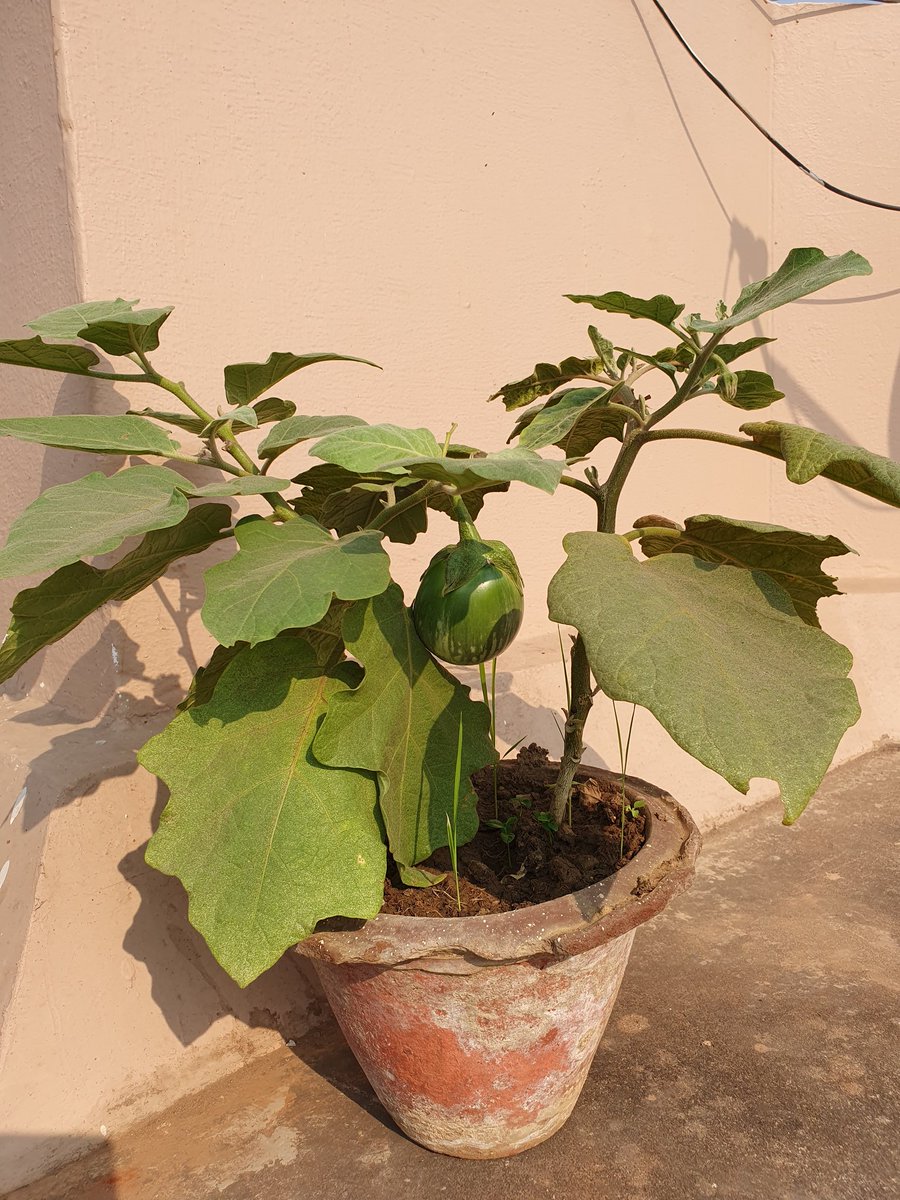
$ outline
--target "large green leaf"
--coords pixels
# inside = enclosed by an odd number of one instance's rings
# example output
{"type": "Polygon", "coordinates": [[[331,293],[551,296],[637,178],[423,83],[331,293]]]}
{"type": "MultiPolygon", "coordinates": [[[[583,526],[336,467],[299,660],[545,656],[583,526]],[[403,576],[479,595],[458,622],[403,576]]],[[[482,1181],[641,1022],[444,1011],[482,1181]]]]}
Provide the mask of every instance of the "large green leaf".
{"type": "Polygon", "coordinates": [[[273,459],[295,445],[304,441],[325,436],[343,429],[367,424],[363,419],[348,415],[322,416],[299,416],[290,417],[275,424],[257,449],[260,457],[273,459]]]}
{"type": "Polygon", "coordinates": [[[135,415],[96,416],[92,415],[71,415],[40,418],[10,418],[0,420],[0,437],[7,436],[58,448],[68,448],[99,453],[124,454],[153,454],[166,456],[179,449],[179,445],[170,438],[166,432],[147,420],[135,415]]]}
{"type": "MultiPolygon", "coordinates": [[[[505,492],[509,491],[509,482],[484,483],[480,486],[467,489],[462,498],[464,504],[472,520],[476,519],[484,506],[485,498],[488,494],[505,492]]],[[[437,491],[428,496],[428,508],[441,512],[455,520],[453,509],[453,497],[444,491],[437,491]]]]}
{"type": "MultiPolygon", "coordinates": [[[[342,535],[364,528],[384,512],[390,501],[390,494],[386,488],[369,485],[330,493],[323,503],[319,519],[322,524],[342,535]]],[[[423,497],[421,504],[406,510],[381,528],[390,541],[405,544],[412,544],[418,535],[427,530],[427,499],[423,497]]],[[[424,484],[417,482],[411,486],[396,489],[395,501],[404,500],[424,484]]]]}
{"type": "Polygon", "coordinates": [[[264,363],[241,363],[225,366],[224,373],[226,398],[230,404],[241,405],[248,404],[286,377],[307,366],[322,362],[331,361],[357,362],[379,368],[368,360],[332,353],[320,353],[297,355],[287,352],[273,352],[264,363]]]}
{"type": "Polygon", "coordinates": [[[202,551],[228,534],[232,514],[226,505],[204,504],[192,509],[178,525],[148,533],[139,545],[111,568],[101,570],[80,561],[61,568],[36,587],[21,592],[13,601],[11,624],[0,649],[0,683],[9,678],[39,650],[62,638],[92,612],[108,602],[126,600],[163,575],[173,560],[202,551]]]}
{"type": "Polygon", "coordinates": [[[561,393],[525,421],[526,413],[522,413],[516,429],[520,429],[519,446],[536,450],[551,445],[557,445],[570,457],[578,457],[588,452],[608,436],[621,440],[627,418],[617,410],[609,411],[607,406],[610,400],[616,400],[619,393],[607,388],[576,388],[561,393]]]}
{"type": "Polygon", "coordinates": [[[312,456],[350,471],[364,473],[382,470],[412,456],[440,456],[441,448],[432,432],[425,428],[407,428],[389,424],[352,426],[324,437],[310,450],[312,456]]]}
{"type": "Polygon", "coordinates": [[[586,303],[599,310],[611,313],[626,315],[634,319],[647,319],[669,328],[684,309],[685,305],[676,303],[669,295],[656,295],[648,300],[635,297],[620,291],[613,291],[598,296],[586,295],[569,295],[565,297],[576,303],[586,303]]]}
{"type": "Polygon", "coordinates": [[[43,315],[28,323],[27,327],[44,336],[54,338],[69,338],[79,336],[81,330],[93,322],[101,322],[108,319],[126,317],[132,311],[136,301],[129,301],[119,298],[112,301],[98,301],[81,303],[56,310],[43,315]]]}
{"type": "Polygon", "coordinates": [[[32,338],[0,341],[0,364],[24,366],[53,371],[85,375],[90,373],[90,368],[98,364],[100,360],[96,354],[86,347],[77,345],[47,344],[38,336],[32,338]]]}
{"type": "MultiPolygon", "coordinates": [[[[453,813],[454,777],[460,722],[463,726],[462,780],[468,781],[472,773],[495,759],[489,734],[490,715],[486,705],[470,700],[469,691],[433,659],[417,636],[400,588],[394,583],[384,594],[354,606],[344,620],[343,634],[348,650],[366,671],[358,688],[335,695],[313,747],[319,761],[376,772],[379,778],[379,801],[392,855],[405,868],[425,860],[437,847],[447,845],[447,816],[453,813]]],[[[458,843],[468,841],[478,828],[474,797],[467,783],[465,795],[461,797],[457,825],[458,843]]]]}
{"type": "Polygon", "coordinates": [[[290,480],[274,477],[258,475],[248,475],[237,477],[227,477],[223,480],[204,485],[191,485],[186,483],[179,489],[191,497],[231,497],[269,494],[284,491],[292,485],[290,480]]]}
{"type": "MultiPolygon", "coordinates": [[[[288,629],[281,632],[279,638],[298,637],[305,641],[311,648],[317,663],[323,672],[329,670],[345,657],[341,628],[344,615],[353,602],[335,600],[321,621],[315,625],[301,629],[288,629]]],[[[217,645],[207,663],[196,670],[187,694],[177,707],[178,712],[208,703],[225,669],[234,658],[249,646],[247,642],[240,641],[231,646],[217,645]]]]}
{"type": "Polygon", "coordinates": [[[548,595],[551,620],[576,627],[582,635],[595,681],[610,698],[647,707],[681,747],[744,793],[756,776],[779,782],[787,824],[797,818],[819,786],[843,734],[860,716],[855,690],[847,675],[853,660],[848,650],[798,617],[786,592],[763,572],[707,563],[687,554],[667,554],[639,563],[624,540],[612,534],[574,533],[563,540],[569,559],[552,579],[548,595]]]}
{"type": "Polygon", "coordinates": [[[181,476],[163,467],[141,465],[125,469],[109,477],[97,471],[77,481],[52,487],[35,500],[12,525],[7,544],[0,552],[0,579],[64,566],[86,556],[103,554],[116,548],[126,537],[176,525],[188,512],[188,501],[179,489],[189,486],[181,476]]]}
{"type": "Polygon", "coordinates": [[[729,344],[721,343],[716,347],[715,354],[727,364],[729,364],[738,358],[764,345],[774,342],[774,338],[758,336],[737,343],[729,344]]]}
{"type": "Polygon", "coordinates": [[[138,351],[147,352],[157,349],[159,345],[159,330],[173,310],[169,307],[130,311],[126,314],[119,314],[90,322],[78,331],[77,336],[98,346],[110,355],[123,356],[138,351]]]}
{"type": "Polygon", "coordinates": [[[487,482],[495,484],[514,482],[521,482],[553,494],[567,465],[564,459],[545,459],[532,450],[517,446],[488,454],[464,459],[446,456],[411,458],[392,464],[393,468],[401,469],[415,478],[434,480],[448,484],[464,491],[481,488],[487,482]]]}
{"type": "Polygon", "coordinates": [[[159,344],[158,330],[172,311],[171,307],[134,310],[135,301],[127,301],[120,298],[113,301],[88,302],[56,310],[28,323],[28,327],[45,337],[60,338],[78,337],[97,345],[110,355],[127,355],[138,349],[144,351],[155,350],[159,344]]]}
{"type": "Polygon", "coordinates": [[[240,640],[253,644],[275,637],[282,629],[311,626],[322,620],[334,596],[349,600],[366,598],[384,590],[389,583],[389,560],[381,545],[380,533],[361,531],[336,540],[312,519],[301,517],[277,526],[261,520],[239,524],[234,531],[240,549],[233,558],[206,571],[206,599],[202,610],[203,622],[219,643],[229,646],[240,640]]]}
{"type": "Polygon", "coordinates": [[[788,479],[797,484],[805,483],[820,475],[893,506],[900,506],[900,464],[862,448],[848,445],[822,433],[787,422],[744,423],[740,428],[758,444],[784,460],[788,479]]]}
{"type": "Polygon", "coordinates": [[[747,285],[742,291],[730,315],[714,321],[705,321],[698,318],[692,319],[691,324],[694,329],[720,334],[740,325],[755,320],[765,313],[817,291],[845,278],[872,274],[872,268],[865,258],[852,251],[838,256],[828,257],[818,248],[798,248],[792,250],[778,270],[761,281],[747,285]]]}
{"type": "Polygon", "coordinates": [[[209,703],[225,669],[235,657],[249,647],[247,642],[238,642],[234,645],[226,647],[217,645],[206,664],[198,668],[193,677],[187,693],[175,710],[180,712],[209,703]]]}
{"type": "Polygon", "coordinates": [[[835,586],[835,578],[822,572],[822,560],[855,552],[837,537],[800,532],[779,526],[738,520],[714,515],[703,514],[685,519],[685,528],[675,536],[651,535],[640,539],[641,550],[650,558],[669,552],[690,554],[705,561],[764,571],[788,592],[798,614],[807,624],[819,626],[815,605],[823,597],[841,594],[835,586]]]}
{"type": "Polygon", "coordinates": [[[276,962],[285,949],[310,935],[319,921],[328,917],[371,918],[382,906],[386,856],[376,810],[376,788],[371,775],[321,766],[310,746],[326,709],[343,695],[358,676],[351,664],[342,664],[326,675],[321,672],[308,645],[298,639],[281,639],[243,650],[227,665],[209,702],[181,713],[139,752],[140,763],[167,783],[171,796],[145,854],[150,865],[181,880],[190,898],[189,917],[225,970],[243,987],[276,962]]]}
{"type": "Polygon", "coordinates": [[[601,357],[580,359],[576,357],[570,357],[558,364],[538,363],[531,375],[503,386],[488,399],[501,398],[508,412],[521,408],[544,396],[548,395],[567,383],[580,378],[595,378],[606,373],[607,366],[601,357]]]}
{"type": "Polygon", "coordinates": [[[715,391],[732,406],[746,410],[752,410],[764,408],[783,398],[784,394],[775,388],[772,377],[766,373],[753,370],[741,370],[734,373],[735,387],[734,394],[729,395],[724,381],[720,378],[715,391]]]}

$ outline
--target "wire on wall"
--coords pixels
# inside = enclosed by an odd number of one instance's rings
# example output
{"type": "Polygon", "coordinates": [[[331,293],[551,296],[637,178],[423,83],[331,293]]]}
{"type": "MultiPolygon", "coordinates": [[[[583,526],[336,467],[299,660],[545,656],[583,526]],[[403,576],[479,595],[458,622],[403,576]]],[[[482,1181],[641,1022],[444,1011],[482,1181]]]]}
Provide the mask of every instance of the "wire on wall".
{"type": "MultiPolygon", "coordinates": [[[[747,110],[703,62],[678,29],[659,0],[651,0],[676,38],[695,63],[718,89],[767,140],[776,149],[787,159],[816,183],[830,192],[850,200],[869,206],[889,211],[900,212],[900,205],[875,200],[861,196],[836,186],[823,179],[779,141],[747,110]]],[[[893,3],[898,0],[879,0],[879,2],[893,3]]]]}

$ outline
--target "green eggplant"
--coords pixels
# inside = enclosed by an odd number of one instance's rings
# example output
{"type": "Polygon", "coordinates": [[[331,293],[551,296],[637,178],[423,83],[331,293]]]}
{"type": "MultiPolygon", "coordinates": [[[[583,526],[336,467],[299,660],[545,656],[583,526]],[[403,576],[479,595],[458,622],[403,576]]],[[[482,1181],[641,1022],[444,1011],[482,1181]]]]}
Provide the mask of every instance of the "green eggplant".
{"type": "Polygon", "coordinates": [[[419,638],[437,658],[454,665],[473,665],[492,660],[509,647],[519,630],[524,612],[523,583],[512,552],[502,541],[480,541],[472,525],[461,523],[461,541],[457,544],[445,547],[436,554],[423,574],[412,608],[413,621],[419,638]]]}

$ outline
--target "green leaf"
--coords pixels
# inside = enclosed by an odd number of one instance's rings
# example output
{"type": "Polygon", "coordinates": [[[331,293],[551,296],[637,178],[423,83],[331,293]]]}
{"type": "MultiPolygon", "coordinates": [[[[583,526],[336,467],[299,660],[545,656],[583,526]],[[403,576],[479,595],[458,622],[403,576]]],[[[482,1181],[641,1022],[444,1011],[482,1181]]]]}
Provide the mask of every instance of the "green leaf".
{"type": "Polygon", "coordinates": [[[77,336],[98,346],[110,355],[123,356],[138,350],[146,353],[159,347],[159,329],[174,309],[169,307],[130,311],[126,313],[113,315],[86,324],[77,332],[77,336]]]}
{"type": "Polygon", "coordinates": [[[12,418],[0,420],[0,437],[8,436],[53,447],[114,454],[153,454],[167,456],[179,449],[179,445],[171,439],[165,431],[138,416],[132,415],[99,416],[87,415],[72,415],[41,418],[12,418]]]}
{"type": "Polygon", "coordinates": [[[648,300],[635,297],[620,291],[612,291],[599,296],[581,295],[569,295],[565,297],[576,303],[586,303],[599,310],[611,313],[626,315],[634,319],[648,319],[669,328],[683,311],[685,306],[677,303],[668,295],[657,295],[648,300]]]}
{"type": "MultiPolygon", "coordinates": [[[[383,512],[391,500],[387,488],[367,486],[353,488],[328,494],[321,508],[319,519],[322,524],[342,535],[364,528],[383,512]]],[[[392,541],[404,544],[412,544],[418,535],[427,530],[427,508],[424,496],[422,503],[401,513],[380,530],[392,541]]],[[[417,482],[411,487],[397,488],[395,497],[398,501],[406,498],[413,492],[422,488],[424,484],[417,482]]]]}
{"type": "MultiPolygon", "coordinates": [[[[294,415],[296,411],[296,404],[273,396],[258,401],[251,406],[257,415],[257,424],[262,425],[284,420],[294,415]]],[[[235,422],[234,428],[239,431],[241,423],[235,422]]]]}
{"type": "Polygon", "coordinates": [[[236,656],[248,647],[247,642],[239,642],[230,647],[216,646],[208,662],[195,672],[187,694],[177,707],[177,711],[180,712],[206,704],[211,700],[216,687],[225,669],[236,656]]]}
{"type": "Polygon", "coordinates": [[[866,259],[852,251],[839,256],[827,257],[821,250],[814,248],[800,248],[791,250],[781,267],[770,276],[743,289],[729,317],[720,320],[708,321],[692,318],[691,328],[716,334],[754,320],[769,311],[810,294],[848,277],[871,275],[872,269],[866,259]]]}
{"type": "Polygon", "coordinates": [[[714,515],[703,514],[687,518],[684,530],[674,537],[653,535],[640,539],[641,549],[649,558],[668,552],[689,554],[705,561],[764,571],[788,593],[799,617],[809,625],[819,626],[815,605],[823,597],[841,594],[835,586],[835,578],[821,571],[822,560],[855,552],[837,537],[800,532],[780,526],[738,520],[714,515]]]}
{"type": "Polygon", "coordinates": [[[258,418],[255,409],[249,406],[237,406],[231,414],[218,417],[203,426],[200,432],[206,436],[214,435],[224,426],[234,423],[245,429],[256,428],[258,424],[258,418]]]}
{"type": "Polygon", "coordinates": [[[226,366],[224,372],[226,397],[229,403],[239,405],[250,403],[283,379],[306,366],[328,361],[357,362],[379,368],[368,360],[332,353],[320,353],[297,355],[287,352],[273,352],[264,363],[240,363],[226,366]]]}
{"type": "Polygon", "coordinates": [[[141,410],[129,410],[126,415],[157,420],[200,436],[207,427],[207,423],[204,419],[196,417],[187,412],[171,412],[145,408],[141,410]]]}
{"type": "Polygon", "coordinates": [[[171,797],[145,855],[150,866],[181,879],[190,899],[189,919],[205,938],[218,962],[243,987],[278,960],[285,949],[310,935],[319,921],[334,915],[363,919],[373,917],[382,905],[386,858],[376,811],[375,785],[371,775],[322,767],[310,749],[325,710],[345,693],[356,677],[349,663],[323,675],[307,645],[299,639],[281,639],[241,651],[227,666],[208,704],[181,713],[139,753],[139,761],[168,785],[171,797]]]}
{"type": "MultiPolygon", "coordinates": [[[[349,652],[363,667],[366,675],[358,688],[335,696],[314,744],[315,754],[324,763],[378,772],[379,800],[391,852],[400,865],[410,867],[428,858],[434,849],[447,844],[447,816],[453,813],[453,784],[460,719],[464,730],[462,776],[466,782],[474,771],[494,760],[495,754],[490,738],[490,714],[486,706],[470,699],[469,691],[432,658],[415,632],[401,589],[393,583],[385,593],[352,608],[344,623],[344,639],[349,652]]],[[[457,828],[459,844],[473,837],[478,825],[474,794],[468,789],[460,801],[457,828]]]]}
{"type": "Polygon", "coordinates": [[[441,448],[432,432],[424,428],[405,428],[390,424],[352,426],[324,437],[310,451],[312,456],[350,471],[363,473],[377,471],[411,456],[440,456],[441,448]]]}
{"type": "Polygon", "coordinates": [[[785,461],[788,480],[798,484],[805,483],[820,475],[891,505],[900,507],[900,464],[862,448],[848,445],[822,433],[791,424],[778,422],[746,423],[739,428],[759,445],[771,451],[785,461]]]}
{"type": "MultiPolygon", "coordinates": [[[[461,498],[472,519],[476,519],[484,506],[486,496],[491,493],[507,492],[509,488],[509,482],[486,483],[476,488],[469,488],[461,498]]],[[[437,492],[429,495],[427,504],[429,509],[437,510],[453,518],[452,497],[444,492],[437,492]]],[[[390,525],[386,531],[390,535],[390,525]]]]}
{"type": "Polygon", "coordinates": [[[10,340],[0,341],[0,364],[17,365],[53,371],[85,375],[90,373],[90,368],[98,364],[100,360],[94,352],[85,347],[76,345],[46,344],[39,336],[28,339],[10,340]]]}
{"type": "Polygon", "coordinates": [[[311,646],[317,662],[323,670],[329,670],[344,658],[344,646],[342,628],[343,620],[353,602],[334,600],[322,620],[314,625],[305,628],[285,630],[279,637],[295,636],[301,638],[311,646]]]}
{"type": "Polygon", "coordinates": [[[0,682],[7,680],[38,651],[62,638],[92,612],[108,602],[126,600],[162,576],[172,562],[179,558],[202,551],[230,532],[231,512],[225,505],[205,504],[193,508],[178,525],[149,533],[136,548],[109,569],[101,570],[80,561],[61,568],[36,587],[20,592],[13,602],[11,624],[0,649],[0,682]]]}
{"type": "Polygon", "coordinates": [[[55,338],[79,337],[99,346],[107,353],[113,355],[126,355],[138,349],[144,351],[155,350],[159,344],[158,330],[172,312],[171,307],[134,310],[135,301],[127,301],[120,298],[114,301],[90,302],[67,307],[45,315],[28,324],[29,328],[44,336],[55,338]]]}
{"type": "Polygon", "coordinates": [[[295,445],[304,441],[325,436],[346,428],[367,425],[362,419],[350,415],[320,416],[302,416],[291,416],[275,425],[258,447],[258,453],[261,457],[273,459],[295,445]]]}
{"type": "Polygon", "coordinates": [[[766,344],[773,343],[777,339],[766,337],[754,337],[738,343],[730,344],[720,343],[715,350],[715,354],[727,364],[729,364],[738,358],[766,344]]]}
{"type": "Polygon", "coordinates": [[[733,377],[736,381],[736,389],[732,396],[726,395],[726,386],[721,376],[717,384],[716,391],[728,403],[735,407],[746,410],[752,410],[764,408],[783,398],[784,394],[775,388],[771,376],[763,372],[752,370],[742,370],[734,373],[733,377]]]}
{"type": "Polygon", "coordinates": [[[532,450],[521,447],[513,447],[481,456],[463,459],[450,457],[411,458],[392,464],[416,478],[429,479],[447,483],[463,491],[481,488],[484,482],[497,483],[522,482],[551,494],[555,491],[566,466],[565,460],[545,459],[532,450]]]}
{"type": "Polygon", "coordinates": [[[312,519],[302,517],[277,526],[260,520],[236,526],[235,534],[240,549],[232,559],[211,568],[205,573],[207,595],[201,614],[206,627],[223,646],[242,640],[253,644],[273,638],[283,629],[310,626],[322,621],[334,596],[348,600],[366,598],[384,590],[389,581],[389,562],[377,532],[358,532],[336,540],[312,519]]]}
{"type": "Polygon", "coordinates": [[[112,301],[97,301],[78,304],[50,312],[28,323],[27,327],[44,336],[55,338],[69,338],[79,336],[81,330],[93,322],[99,322],[112,318],[128,316],[137,300],[129,301],[119,298],[112,301]]]}
{"type": "MultiPolygon", "coordinates": [[[[260,425],[282,420],[292,415],[296,407],[293,403],[274,397],[269,397],[251,406],[256,420],[244,422],[234,413],[224,420],[231,420],[233,432],[241,433],[260,425]]],[[[208,424],[204,419],[194,416],[188,412],[172,412],[149,409],[128,412],[133,415],[151,418],[173,425],[200,436],[207,430],[208,424]]],[[[237,414],[246,410],[239,407],[237,414]]]]}
{"type": "Polygon", "coordinates": [[[537,399],[553,392],[565,384],[579,378],[595,378],[603,374],[607,368],[603,357],[581,359],[572,356],[557,365],[539,362],[530,376],[503,386],[497,392],[490,396],[489,401],[501,397],[508,412],[523,407],[537,399]]]}
{"type": "Polygon", "coordinates": [[[187,482],[168,468],[153,466],[134,466],[109,476],[94,472],[77,481],[52,487],[35,500],[12,525],[7,544],[0,552],[0,579],[64,566],[86,556],[103,554],[116,548],[127,537],[178,524],[188,512],[188,502],[180,490],[187,482]]]}
{"type": "Polygon", "coordinates": [[[588,329],[588,334],[595,352],[600,359],[607,373],[615,377],[616,373],[615,350],[614,344],[610,340],[603,337],[595,326],[591,325],[588,329]]]}
{"type": "Polygon", "coordinates": [[[581,456],[569,449],[569,441],[577,426],[580,430],[579,447],[582,452],[586,440],[591,441],[590,450],[606,437],[622,438],[627,417],[617,411],[609,412],[606,407],[610,400],[618,401],[618,392],[623,389],[593,388],[579,388],[565,391],[548,403],[528,421],[519,437],[519,445],[536,450],[551,445],[557,445],[564,449],[568,457],[581,456]],[[590,427],[590,438],[584,438],[590,427]],[[590,426],[585,420],[590,416],[590,426]]]}
{"type": "Polygon", "coordinates": [[[290,480],[259,475],[249,475],[238,477],[230,477],[207,485],[197,486],[187,484],[180,488],[185,494],[194,497],[222,497],[258,495],[284,491],[292,485],[290,480]]]}
{"type": "Polygon", "coordinates": [[[550,620],[574,626],[582,634],[595,681],[611,699],[646,706],[683,749],[744,793],[756,776],[779,783],[787,823],[794,822],[818,788],[844,732],[860,717],[854,684],[846,676],[853,661],[847,649],[797,617],[787,594],[765,573],[709,564],[685,554],[668,554],[639,563],[624,540],[612,534],[574,533],[563,539],[569,558],[550,583],[550,620]]]}

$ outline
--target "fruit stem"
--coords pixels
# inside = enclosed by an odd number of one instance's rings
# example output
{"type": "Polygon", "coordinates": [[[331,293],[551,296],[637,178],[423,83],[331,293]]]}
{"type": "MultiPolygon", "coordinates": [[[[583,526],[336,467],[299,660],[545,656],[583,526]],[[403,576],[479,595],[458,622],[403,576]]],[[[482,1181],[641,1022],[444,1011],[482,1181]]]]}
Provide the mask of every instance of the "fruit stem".
{"type": "Polygon", "coordinates": [[[460,541],[481,541],[480,537],[469,512],[461,496],[457,493],[452,497],[451,504],[453,516],[457,522],[459,529],[460,541]]]}

